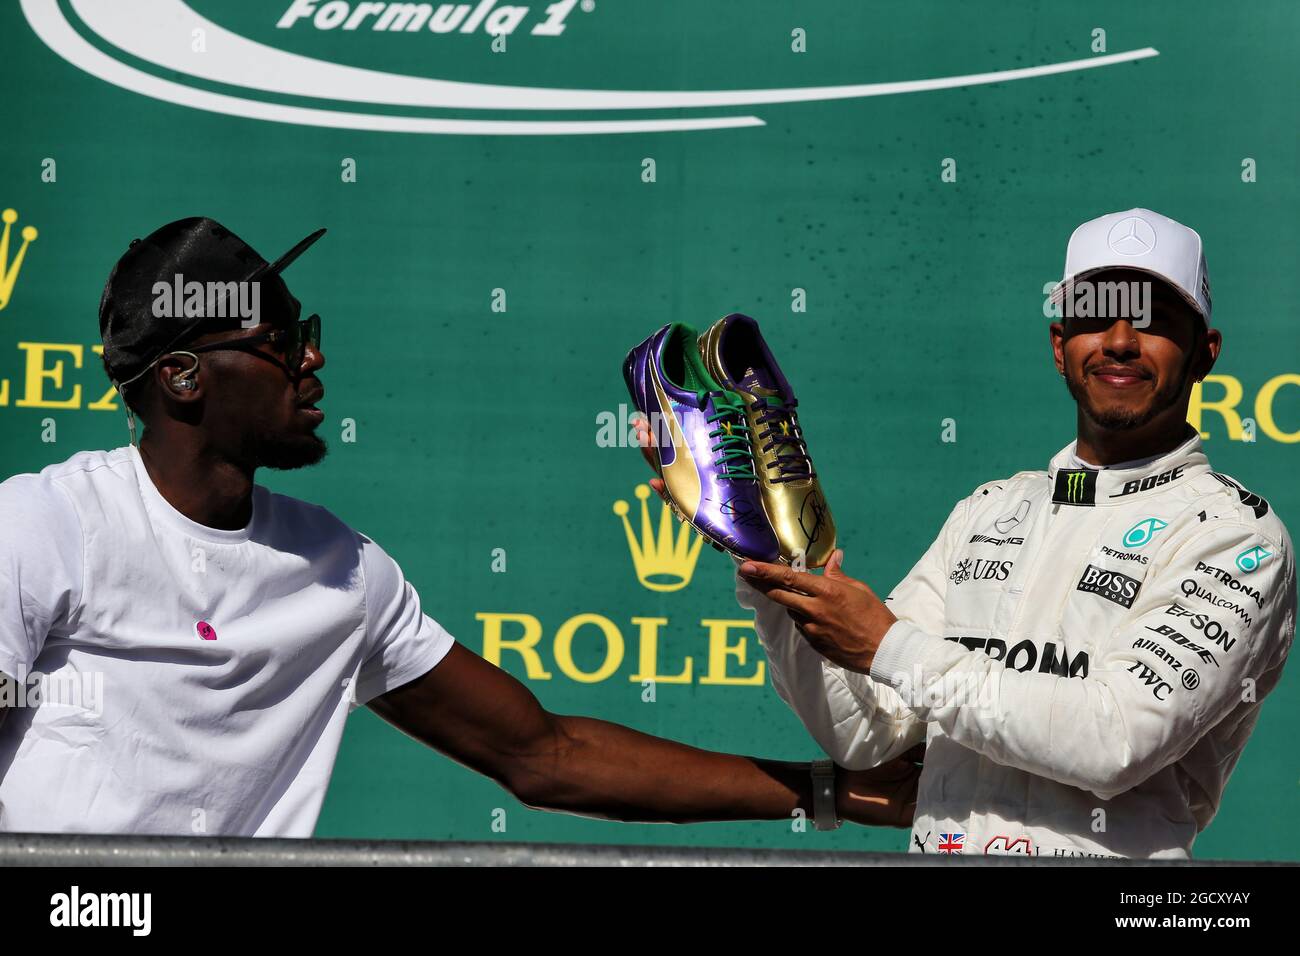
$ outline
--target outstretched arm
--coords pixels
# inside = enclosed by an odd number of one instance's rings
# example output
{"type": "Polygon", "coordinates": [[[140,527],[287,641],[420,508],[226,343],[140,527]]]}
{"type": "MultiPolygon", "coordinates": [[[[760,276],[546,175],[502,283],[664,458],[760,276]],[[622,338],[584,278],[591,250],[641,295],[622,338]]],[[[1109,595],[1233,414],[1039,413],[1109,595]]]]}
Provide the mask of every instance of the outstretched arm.
{"type": "MultiPolygon", "coordinates": [[[[470,768],[493,778],[529,807],[625,821],[692,822],[744,819],[789,819],[798,807],[812,817],[811,781],[807,764],[779,762],[705,751],[601,720],[548,713],[520,681],[457,644],[437,666],[420,678],[374,699],[369,706],[389,723],[470,768]]],[[[839,813],[860,822],[889,826],[910,826],[915,800],[917,767],[901,760],[862,774],[837,773],[839,813]]]]}

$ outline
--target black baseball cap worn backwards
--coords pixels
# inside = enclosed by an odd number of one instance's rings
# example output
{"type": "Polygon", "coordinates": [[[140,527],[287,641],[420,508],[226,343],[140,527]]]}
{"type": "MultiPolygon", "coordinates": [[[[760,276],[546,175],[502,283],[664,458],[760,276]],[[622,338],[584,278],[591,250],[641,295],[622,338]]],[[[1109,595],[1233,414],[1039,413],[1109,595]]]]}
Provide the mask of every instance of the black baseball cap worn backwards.
{"type": "Polygon", "coordinates": [[[166,224],[142,239],[133,239],[110,273],[101,298],[99,316],[105,367],[118,393],[170,351],[207,332],[233,329],[245,324],[243,316],[228,314],[227,292],[241,284],[256,283],[261,312],[269,317],[290,321],[300,308],[279,274],[327,231],[323,228],[316,230],[270,263],[244,241],[210,217],[190,217],[166,224]],[[206,290],[218,290],[216,308],[158,308],[162,288],[191,288],[198,282],[206,290]]]}

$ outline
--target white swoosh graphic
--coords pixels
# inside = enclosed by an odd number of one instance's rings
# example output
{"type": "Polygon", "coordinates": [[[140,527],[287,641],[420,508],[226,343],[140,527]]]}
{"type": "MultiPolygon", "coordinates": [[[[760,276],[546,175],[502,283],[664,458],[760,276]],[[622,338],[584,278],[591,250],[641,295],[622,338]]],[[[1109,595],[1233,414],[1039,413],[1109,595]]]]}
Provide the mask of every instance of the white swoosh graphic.
{"type": "Polygon", "coordinates": [[[603,121],[503,121],[412,118],[342,112],[286,106],[203,91],[152,76],[114,60],[86,42],[69,25],[54,0],[21,0],[23,12],[36,35],[65,60],[87,73],[116,86],[166,102],[227,115],[285,123],[332,128],[429,134],[510,135],[545,135],[659,132],[763,126],[762,120],[752,116],[651,120],[603,121]]]}
{"type": "MultiPolygon", "coordinates": [[[[461,82],[409,76],[352,67],[293,54],[241,37],[199,15],[181,0],[72,0],[72,5],[87,26],[111,44],[143,60],[186,75],[250,89],[349,102],[379,103],[397,106],[466,109],[569,110],[660,109],[739,106],[857,98],[973,86],[1096,68],[1159,55],[1150,48],[1032,67],[932,79],[856,85],[725,91],[624,91],[525,87],[461,82]],[[207,31],[207,53],[195,54],[189,48],[190,31],[197,28],[207,31]]],[[[258,118],[326,126],[418,132],[525,133],[641,132],[765,125],[756,116],[632,121],[567,121],[541,122],[432,120],[324,111],[332,120],[323,122],[317,110],[259,103],[201,91],[135,71],[95,50],[72,31],[53,0],[21,0],[25,15],[41,39],[76,66],[112,83],[172,102],[258,118]]]]}

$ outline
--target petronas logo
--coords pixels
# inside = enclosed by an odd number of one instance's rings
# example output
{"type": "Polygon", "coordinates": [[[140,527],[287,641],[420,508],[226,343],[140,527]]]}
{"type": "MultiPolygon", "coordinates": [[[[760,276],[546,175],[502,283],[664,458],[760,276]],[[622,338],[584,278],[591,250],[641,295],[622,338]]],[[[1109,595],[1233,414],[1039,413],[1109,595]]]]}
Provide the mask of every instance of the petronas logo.
{"type": "Polygon", "coordinates": [[[1086,474],[1083,472],[1073,472],[1068,475],[1067,480],[1067,494],[1068,500],[1072,503],[1081,503],[1084,495],[1086,474]]]}

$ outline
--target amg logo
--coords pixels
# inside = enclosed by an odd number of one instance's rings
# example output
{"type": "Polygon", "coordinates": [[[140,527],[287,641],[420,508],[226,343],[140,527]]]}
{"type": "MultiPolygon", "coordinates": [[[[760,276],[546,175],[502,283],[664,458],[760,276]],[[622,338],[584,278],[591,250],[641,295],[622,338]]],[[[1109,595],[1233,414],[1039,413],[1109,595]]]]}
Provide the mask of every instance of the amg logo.
{"type": "Polygon", "coordinates": [[[1103,546],[1100,551],[1107,556],[1120,560],[1134,561],[1145,565],[1148,561],[1147,557],[1135,553],[1118,551],[1109,547],[1103,546]]]}
{"type": "Polygon", "coordinates": [[[1120,497],[1147,490],[1173,482],[1181,478],[1184,465],[1179,466],[1156,475],[1150,475],[1140,479],[1135,479],[1125,483],[1121,492],[1109,497],[1120,497]]]}
{"type": "Polygon", "coordinates": [[[970,543],[988,543],[996,546],[1009,545],[1021,545],[1025,542],[1023,537],[1018,537],[996,538],[980,534],[975,534],[970,538],[970,543]]]}
{"type": "Polygon", "coordinates": [[[1077,586],[1077,590],[1098,595],[1125,608],[1131,608],[1140,588],[1140,582],[1119,572],[1088,565],[1085,570],[1077,586]]]}
{"type": "Polygon", "coordinates": [[[1039,673],[1048,673],[1066,677],[1088,677],[1089,655],[1082,651],[1070,659],[1067,651],[1061,649],[1058,656],[1058,646],[1052,642],[1045,643],[1040,654],[1039,649],[1029,640],[1021,641],[1008,649],[1006,642],[996,638],[950,637],[945,639],[958,643],[970,650],[983,650],[993,660],[1003,662],[1007,668],[1023,672],[1035,670],[1039,673]]]}

